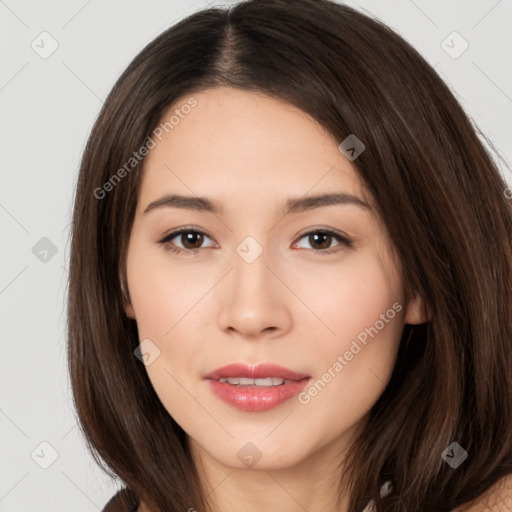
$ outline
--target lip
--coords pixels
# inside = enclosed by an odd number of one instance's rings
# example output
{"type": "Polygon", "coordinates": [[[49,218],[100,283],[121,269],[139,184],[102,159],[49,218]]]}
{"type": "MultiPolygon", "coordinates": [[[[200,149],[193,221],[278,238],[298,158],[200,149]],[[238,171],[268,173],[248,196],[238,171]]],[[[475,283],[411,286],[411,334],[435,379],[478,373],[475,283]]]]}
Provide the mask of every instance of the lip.
{"type": "Polygon", "coordinates": [[[205,376],[212,391],[224,402],[243,411],[260,412],[274,408],[300,393],[311,377],[274,364],[263,364],[252,366],[238,363],[225,366],[214,371],[205,376]],[[238,386],[222,382],[217,379],[230,377],[242,377],[255,379],[259,378],[274,377],[293,381],[277,386],[238,386]]]}
{"type": "Polygon", "coordinates": [[[206,379],[217,380],[221,378],[238,377],[250,378],[254,379],[259,378],[274,377],[297,381],[309,377],[308,375],[296,372],[284,367],[271,363],[265,363],[253,366],[241,363],[235,363],[217,369],[205,376],[206,379]]]}

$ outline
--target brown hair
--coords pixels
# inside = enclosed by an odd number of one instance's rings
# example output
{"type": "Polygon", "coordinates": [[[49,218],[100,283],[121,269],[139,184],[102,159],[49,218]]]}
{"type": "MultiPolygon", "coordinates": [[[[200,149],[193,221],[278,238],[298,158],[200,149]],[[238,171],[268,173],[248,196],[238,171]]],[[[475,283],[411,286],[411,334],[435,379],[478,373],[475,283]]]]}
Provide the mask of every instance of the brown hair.
{"type": "Polygon", "coordinates": [[[229,7],[204,9],[178,22],[145,47],[122,74],[107,99],[92,130],[84,152],[77,184],[73,218],[68,291],[68,355],[73,397],[82,431],[95,460],[110,476],[121,478],[134,502],[142,500],[156,512],[209,509],[190,454],[187,437],[158,399],[143,365],[133,354],[139,342],[136,322],[125,315],[121,290],[126,250],[137,202],[143,159],[100,199],[96,192],[142,147],[171,105],[194,92],[221,85],[259,91],[297,106],[318,121],[339,142],[354,133],[367,147],[353,163],[376,204],[400,260],[407,300],[417,290],[428,306],[432,320],[420,325],[405,325],[393,375],[347,455],[350,512],[359,512],[372,497],[379,511],[448,511],[479,496],[501,477],[512,472],[512,211],[503,177],[452,92],[419,53],[386,25],[349,7],[326,0],[248,0],[229,7]],[[440,456],[450,443],[457,442],[470,454],[467,460],[455,471],[440,456]],[[393,480],[393,493],[381,499],[378,487],[387,479],[393,480]]]}

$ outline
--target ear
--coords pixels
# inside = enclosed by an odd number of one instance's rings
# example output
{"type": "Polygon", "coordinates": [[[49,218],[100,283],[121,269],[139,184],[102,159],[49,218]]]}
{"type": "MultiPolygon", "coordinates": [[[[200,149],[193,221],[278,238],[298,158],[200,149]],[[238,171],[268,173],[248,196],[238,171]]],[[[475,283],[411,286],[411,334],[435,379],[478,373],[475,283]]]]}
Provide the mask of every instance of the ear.
{"type": "Polygon", "coordinates": [[[125,298],[124,307],[125,311],[127,316],[130,318],[135,319],[135,313],[132,305],[130,301],[126,299],[125,298]]]}
{"type": "Polygon", "coordinates": [[[419,324],[424,323],[431,320],[431,313],[429,308],[424,306],[425,304],[422,298],[417,291],[414,295],[410,300],[407,305],[404,319],[405,323],[412,324],[419,324]]]}
{"type": "Polygon", "coordinates": [[[130,300],[128,293],[126,291],[124,284],[125,282],[121,274],[119,276],[121,290],[125,312],[127,316],[133,319],[135,319],[135,312],[130,300]]]}

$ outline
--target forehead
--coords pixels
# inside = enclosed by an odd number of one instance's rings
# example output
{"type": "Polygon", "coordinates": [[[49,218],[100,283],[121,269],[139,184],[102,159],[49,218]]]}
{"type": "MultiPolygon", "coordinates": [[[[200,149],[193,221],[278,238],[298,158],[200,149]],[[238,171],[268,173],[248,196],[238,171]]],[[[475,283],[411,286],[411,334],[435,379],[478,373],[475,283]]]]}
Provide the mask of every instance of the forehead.
{"type": "Polygon", "coordinates": [[[142,204],[165,192],[176,191],[213,196],[223,201],[227,194],[236,189],[237,198],[248,200],[254,196],[264,196],[270,200],[278,193],[287,196],[301,196],[309,192],[341,191],[363,197],[364,189],[355,168],[338,149],[338,142],[308,114],[284,101],[251,91],[243,91],[229,87],[218,87],[183,96],[168,109],[161,121],[161,139],[152,137],[156,144],[145,159],[140,195],[142,204]],[[196,104],[191,108],[181,108],[189,104],[196,104]]]}

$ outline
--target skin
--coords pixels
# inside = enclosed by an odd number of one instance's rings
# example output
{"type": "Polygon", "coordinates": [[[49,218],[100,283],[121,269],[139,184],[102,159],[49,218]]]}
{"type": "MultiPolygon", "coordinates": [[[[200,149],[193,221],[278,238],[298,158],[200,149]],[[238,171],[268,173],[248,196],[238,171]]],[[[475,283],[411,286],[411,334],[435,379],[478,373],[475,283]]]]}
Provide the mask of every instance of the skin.
{"type": "MultiPolygon", "coordinates": [[[[127,254],[127,277],[130,299],[125,305],[127,315],[136,320],[141,341],[149,337],[161,354],[145,369],[163,405],[190,438],[193,456],[215,512],[280,510],[286,512],[303,507],[310,512],[334,510],[340,473],[337,467],[357,430],[363,426],[391,376],[404,323],[416,324],[426,321],[421,298],[416,295],[405,305],[401,275],[383,225],[374,210],[350,204],[331,205],[283,216],[283,206],[288,198],[331,192],[346,192],[372,203],[352,163],[338,150],[339,143],[306,113],[284,102],[253,92],[220,87],[193,94],[199,104],[152,148],[145,162],[138,203],[127,254]],[[306,406],[295,397],[266,412],[248,412],[235,409],[213,394],[203,376],[219,367],[236,362],[272,362],[311,376],[314,383],[348,350],[358,334],[374,324],[396,302],[403,307],[306,406]],[[166,207],[143,213],[148,204],[169,193],[215,198],[224,210],[218,214],[166,207]],[[185,226],[206,232],[188,244],[186,237],[176,236],[167,246],[200,247],[195,253],[174,254],[157,242],[173,230],[185,226]],[[250,235],[264,248],[262,254],[250,264],[240,257],[235,248],[250,235]],[[257,447],[262,458],[250,469],[237,456],[237,452],[249,441],[257,447]],[[349,248],[334,237],[317,241],[306,235],[324,229],[341,232],[354,242],[349,248]],[[339,251],[321,255],[324,246],[339,251]]],[[[341,510],[348,510],[348,496],[344,496],[341,510]]]]}

